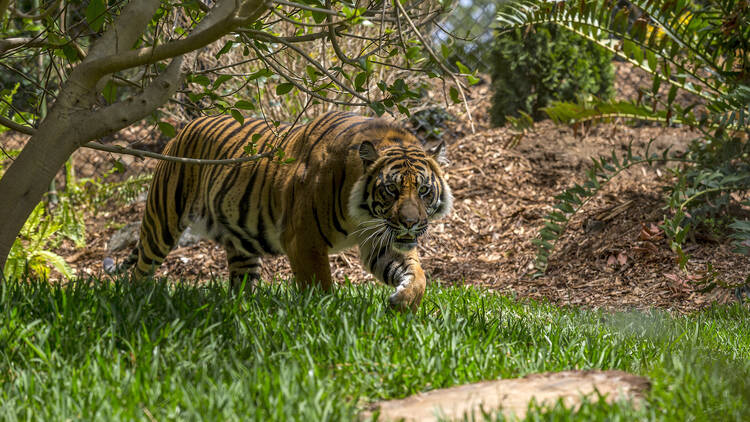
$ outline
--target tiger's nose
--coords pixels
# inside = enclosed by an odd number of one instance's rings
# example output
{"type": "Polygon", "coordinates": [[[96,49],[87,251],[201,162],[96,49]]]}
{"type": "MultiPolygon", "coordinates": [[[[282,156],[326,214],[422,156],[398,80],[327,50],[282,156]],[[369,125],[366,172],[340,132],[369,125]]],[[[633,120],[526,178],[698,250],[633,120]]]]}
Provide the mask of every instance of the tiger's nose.
{"type": "Polygon", "coordinates": [[[420,222],[420,218],[418,209],[414,206],[410,204],[406,204],[400,211],[399,216],[400,224],[403,229],[411,232],[416,230],[420,222]]]}
{"type": "Polygon", "coordinates": [[[402,220],[402,226],[406,229],[410,231],[416,229],[419,223],[419,219],[417,218],[407,217],[402,220]]]}

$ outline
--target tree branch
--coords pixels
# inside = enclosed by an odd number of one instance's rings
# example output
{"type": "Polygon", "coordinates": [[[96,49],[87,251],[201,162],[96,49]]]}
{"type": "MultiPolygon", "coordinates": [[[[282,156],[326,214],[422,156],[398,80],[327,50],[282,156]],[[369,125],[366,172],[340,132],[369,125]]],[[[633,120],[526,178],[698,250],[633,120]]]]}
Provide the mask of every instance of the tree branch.
{"type": "Polygon", "coordinates": [[[81,146],[91,149],[119,154],[130,155],[142,158],[152,158],[164,161],[178,162],[178,163],[202,165],[234,165],[270,157],[276,154],[277,149],[274,148],[264,153],[249,156],[230,159],[200,159],[180,157],[156,153],[148,151],[135,149],[119,146],[109,145],[105,145],[94,142],[89,142],[81,146]]]}
{"type": "Polygon", "coordinates": [[[282,40],[269,34],[260,31],[257,35],[260,38],[265,38],[266,41],[277,42],[283,44],[290,49],[293,50],[324,74],[332,81],[349,93],[351,95],[368,104],[371,102],[359,93],[347,86],[337,78],[319,62],[309,56],[306,52],[295,45],[282,40]]]}
{"type": "MultiPolygon", "coordinates": [[[[316,32],[314,33],[296,36],[273,36],[274,38],[282,41],[286,43],[299,43],[312,41],[330,36],[327,31],[325,32],[316,32]]],[[[270,34],[259,30],[247,29],[242,28],[234,31],[237,33],[245,33],[253,35],[270,36],[270,34]]],[[[337,30],[344,27],[342,24],[337,30]]],[[[206,73],[202,71],[201,73],[206,73]]]]}
{"type": "Polygon", "coordinates": [[[3,20],[4,20],[5,13],[8,9],[9,4],[11,0],[0,0],[0,26],[4,26],[4,24],[3,20]]]}
{"type": "Polygon", "coordinates": [[[20,47],[41,47],[51,45],[45,40],[40,38],[34,37],[18,37],[12,38],[0,39],[0,54],[2,54],[9,50],[20,47]]]}
{"type": "Polygon", "coordinates": [[[300,9],[305,10],[321,13],[334,16],[339,16],[339,12],[330,9],[326,9],[309,6],[302,4],[284,1],[285,0],[270,0],[276,4],[288,6],[300,9]]]}
{"type": "MultiPolygon", "coordinates": [[[[61,0],[57,0],[51,5],[46,9],[41,11],[37,15],[32,13],[38,11],[42,8],[35,9],[27,13],[19,10],[11,6],[9,8],[14,16],[19,18],[35,20],[40,20],[48,16],[58,9],[61,0]]],[[[0,17],[2,14],[0,12],[0,17]]]]}
{"type": "Polygon", "coordinates": [[[160,2],[159,0],[132,0],[122,10],[119,16],[109,28],[92,46],[89,51],[87,59],[81,63],[81,66],[89,65],[90,66],[99,59],[123,55],[130,50],[143,32],[147,27],[151,19],[158,9],[160,2]]]}
{"type": "Polygon", "coordinates": [[[369,102],[354,103],[350,101],[343,101],[324,97],[316,92],[305,87],[293,79],[283,71],[280,67],[275,64],[256,47],[252,44],[251,46],[262,60],[277,73],[286,79],[301,91],[321,101],[332,103],[339,105],[354,106],[366,106],[369,102]]]}
{"type": "MultiPolygon", "coordinates": [[[[350,59],[341,49],[338,42],[338,35],[335,31],[330,15],[326,17],[326,22],[329,23],[328,27],[329,39],[336,55],[342,62],[353,66],[357,66],[358,62],[354,59],[350,59]]],[[[330,7],[331,3],[331,0],[326,0],[326,7],[330,7]]]]}
{"type": "MultiPolygon", "coordinates": [[[[152,158],[164,161],[170,161],[188,164],[209,165],[233,165],[256,160],[273,156],[276,152],[276,148],[261,154],[257,154],[250,156],[228,159],[199,159],[180,157],[156,153],[149,151],[113,145],[106,145],[95,142],[88,142],[80,146],[91,149],[118,154],[130,155],[142,158],[152,158]]],[[[37,133],[37,129],[29,126],[24,126],[4,117],[0,116],[0,124],[18,132],[33,136],[37,133]]]]}
{"type": "Polygon", "coordinates": [[[140,120],[155,110],[172,96],[178,87],[182,78],[182,56],[173,59],[164,72],[155,79],[141,94],[133,96],[104,108],[89,112],[82,120],[81,127],[90,129],[82,129],[86,135],[84,139],[98,138],[140,120]]]}
{"type": "Polygon", "coordinates": [[[29,135],[33,135],[36,133],[36,129],[32,127],[19,124],[12,120],[4,117],[0,115],[0,124],[15,131],[29,135]]]}
{"type": "Polygon", "coordinates": [[[234,0],[222,0],[215,5],[186,38],[169,42],[165,44],[126,51],[118,54],[112,54],[98,58],[87,63],[82,63],[81,67],[87,66],[82,71],[92,73],[100,78],[104,75],[137,66],[153,63],[190,52],[213,42],[230,32],[236,27],[252,21],[266,9],[266,0],[247,0],[240,3],[237,8],[234,0]]]}

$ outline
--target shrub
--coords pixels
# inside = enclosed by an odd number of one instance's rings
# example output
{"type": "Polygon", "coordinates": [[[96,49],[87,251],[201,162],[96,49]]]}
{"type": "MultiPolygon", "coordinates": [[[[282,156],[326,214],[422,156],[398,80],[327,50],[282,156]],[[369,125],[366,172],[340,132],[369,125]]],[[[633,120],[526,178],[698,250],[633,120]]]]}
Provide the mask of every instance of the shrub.
{"type": "Polygon", "coordinates": [[[604,49],[556,26],[538,26],[527,32],[525,28],[516,28],[500,34],[496,39],[491,63],[494,94],[492,101],[491,117],[494,124],[504,126],[507,116],[518,116],[520,110],[539,120],[546,117],[542,109],[554,100],[561,101],[587,100],[592,95],[606,100],[612,96],[614,73],[611,62],[613,55],[604,49]]]}

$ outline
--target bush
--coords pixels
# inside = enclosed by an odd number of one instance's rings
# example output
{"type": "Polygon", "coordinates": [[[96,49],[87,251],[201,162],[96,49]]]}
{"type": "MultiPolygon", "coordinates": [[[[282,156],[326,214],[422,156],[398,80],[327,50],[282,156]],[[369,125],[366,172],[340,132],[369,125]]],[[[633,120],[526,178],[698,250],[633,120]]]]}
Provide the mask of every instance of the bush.
{"type": "Polygon", "coordinates": [[[537,26],[531,31],[527,31],[523,28],[516,28],[503,34],[496,39],[492,59],[492,74],[494,93],[491,112],[492,122],[497,125],[505,125],[506,116],[518,116],[520,110],[539,120],[546,117],[542,109],[552,101],[566,101],[585,100],[593,95],[602,99],[611,98],[613,91],[614,72],[611,62],[613,55],[600,47],[568,31],[552,26],[537,26]]]}

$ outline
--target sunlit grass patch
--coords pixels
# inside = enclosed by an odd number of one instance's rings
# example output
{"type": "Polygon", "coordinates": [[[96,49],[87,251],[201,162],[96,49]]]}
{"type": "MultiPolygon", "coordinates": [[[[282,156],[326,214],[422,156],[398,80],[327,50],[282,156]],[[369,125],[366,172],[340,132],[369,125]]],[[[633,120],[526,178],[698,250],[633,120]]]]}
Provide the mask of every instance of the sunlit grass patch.
{"type": "Polygon", "coordinates": [[[281,284],[261,284],[252,294],[230,295],[222,283],[131,283],[91,279],[61,286],[33,281],[5,283],[0,294],[0,420],[26,419],[28,415],[45,420],[81,419],[126,420],[136,419],[279,420],[350,420],[375,400],[405,397],[413,393],[487,379],[516,377],[536,372],[576,369],[621,369],[650,377],[653,387],[642,409],[592,402],[575,411],[561,407],[531,413],[543,420],[591,419],[612,420],[610,416],[673,420],[741,420],[748,417],[750,342],[749,311],[738,306],[717,308],[689,317],[670,315],[664,312],[615,314],[518,301],[470,287],[430,287],[417,314],[393,313],[385,304],[390,289],[380,286],[344,286],[327,295],[317,291],[303,291],[281,284]]]}

